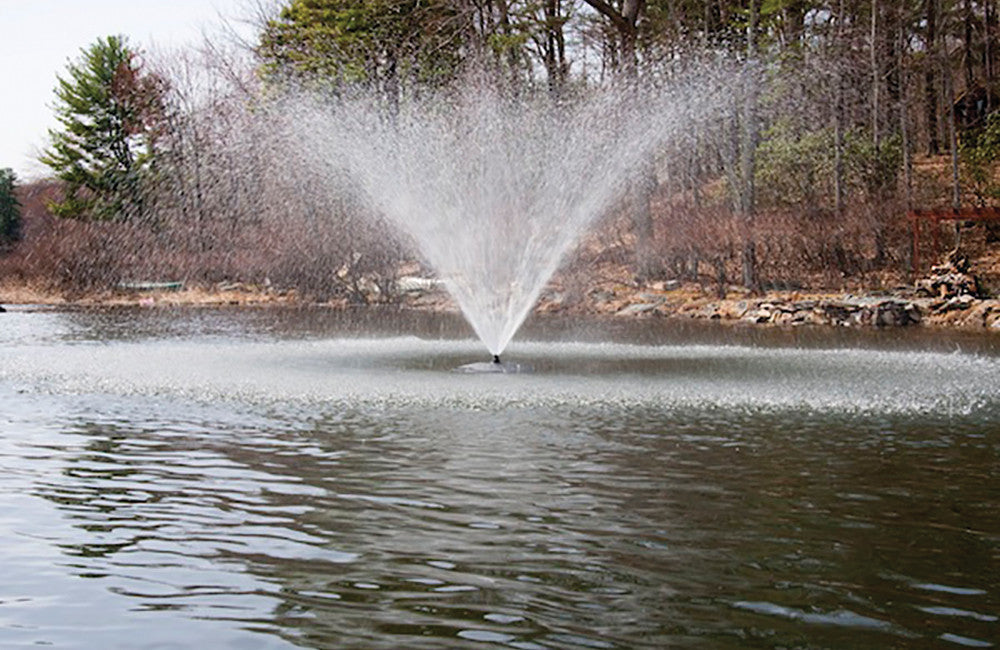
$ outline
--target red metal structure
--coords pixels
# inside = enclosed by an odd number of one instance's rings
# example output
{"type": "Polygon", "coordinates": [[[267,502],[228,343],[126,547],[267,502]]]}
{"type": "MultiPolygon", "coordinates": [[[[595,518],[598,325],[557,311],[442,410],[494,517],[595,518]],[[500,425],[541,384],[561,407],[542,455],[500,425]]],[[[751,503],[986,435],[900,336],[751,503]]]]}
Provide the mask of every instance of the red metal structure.
{"type": "Polygon", "coordinates": [[[1000,208],[992,207],[983,207],[977,208],[972,207],[957,209],[953,208],[939,209],[912,209],[908,214],[912,227],[913,238],[911,262],[914,276],[920,271],[919,256],[922,223],[927,223],[930,227],[934,250],[938,251],[939,241],[939,227],[942,222],[1000,222],[1000,208]]]}

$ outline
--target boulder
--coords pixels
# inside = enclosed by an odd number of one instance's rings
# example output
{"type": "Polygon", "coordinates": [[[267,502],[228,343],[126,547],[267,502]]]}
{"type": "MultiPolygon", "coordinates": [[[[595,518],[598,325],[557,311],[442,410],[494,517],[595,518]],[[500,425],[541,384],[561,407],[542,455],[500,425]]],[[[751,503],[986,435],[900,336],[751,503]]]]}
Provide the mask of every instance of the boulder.
{"type": "Polygon", "coordinates": [[[443,282],[438,279],[415,276],[404,276],[396,279],[396,290],[401,293],[418,293],[431,292],[443,288],[443,282]]]}
{"type": "Polygon", "coordinates": [[[906,326],[920,322],[920,315],[919,308],[915,304],[899,301],[891,300],[880,303],[875,307],[873,315],[873,325],[880,327],[906,326]]]}
{"type": "Polygon", "coordinates": [[[965,310],[971,308],[976,301],[974,296],[967,294],[962,294],[950,298],[937,308],[937,313],[945,313],[958,310],[965,310]]]}
{"type": "Polygon", "coordinates": [[[818,307],[829,324],[847,324],[851,319],[852,315],[856,310],[855,306],[838,303],[824,301],[818,307]]]}
{"type": "Polygon", "coordinates": [[[596,303],[607,303],[612,301],[616,298],[613,292],[605,290],[596,289],[591,291],[589,295],[592,300],[596,303]]]}
{"type": "Polygon", "coordinates": [[[661,303],[640,303],[629,305],[617,312],[617,315],[623,316],[627,316],[643,314],[650,312],[656,309],[661,303]]]}
{"type": "Polygon", "coordinates": [[[953,251],[944,263],[932,267],[928,276],[917,281],[916,288],[918,293],[935,298],[948,299],[965,295],[976,297],[981,296],[981,290],[978,278],[970,272],[970,265],[967,258],[953,251]]]}
{"type": "Polygon", "coordinates": [[[749,314],[743,318],[748,321],[761,324],[771,322],[775,313],[772,310],[762,306],[761,307],[749,313],[749,314]]]}

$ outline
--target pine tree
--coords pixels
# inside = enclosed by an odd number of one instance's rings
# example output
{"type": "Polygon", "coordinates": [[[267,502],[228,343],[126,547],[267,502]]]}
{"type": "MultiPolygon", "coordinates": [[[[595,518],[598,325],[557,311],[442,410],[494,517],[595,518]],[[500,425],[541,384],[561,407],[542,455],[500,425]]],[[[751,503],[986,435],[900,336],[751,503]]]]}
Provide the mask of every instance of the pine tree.
{"type": "Polygon", "coordinates": [[[64,199],[50,206],[55,214],[70,218],[125,221],[142,212],[140,181],[151,162],[162,105],[163,85],[159,78],[143,71],[137,54],[121,35],[102,38],[82,51],[80,59],[68,65],[66,78],[60,77],[55,92],[57,100],[55,111],[62,130],[50,130],[51,146],[39,160],[51,168],[65,184],[64,199]]]}
{"type": "Polygon", "coordinates": [[[0,169],[0,246],[7,245],[20,239],[21,220],[20,205],[15,193],[16,175],[10,168],[0,169]]]}

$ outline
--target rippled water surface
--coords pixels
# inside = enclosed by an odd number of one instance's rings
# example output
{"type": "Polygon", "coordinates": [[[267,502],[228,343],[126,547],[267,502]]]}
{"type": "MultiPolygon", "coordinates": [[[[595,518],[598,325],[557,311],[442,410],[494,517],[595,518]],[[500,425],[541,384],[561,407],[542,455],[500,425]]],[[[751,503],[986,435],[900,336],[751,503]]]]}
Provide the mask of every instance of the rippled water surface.
{"type": "Polygon", "coordinates": [[[996,647],[1000,630],[1000,339],[939,334],[847,334],[828,331],[762,332],[659,324],[532,322],[507,353],[511,360],[535,368],[531,374],[458,374],[450,369],[484,357],[461,323],[450,317],[267,310],[59,312],[19,309],[0,317],[0,647],[119,648],[721,648],[996,647]]]}

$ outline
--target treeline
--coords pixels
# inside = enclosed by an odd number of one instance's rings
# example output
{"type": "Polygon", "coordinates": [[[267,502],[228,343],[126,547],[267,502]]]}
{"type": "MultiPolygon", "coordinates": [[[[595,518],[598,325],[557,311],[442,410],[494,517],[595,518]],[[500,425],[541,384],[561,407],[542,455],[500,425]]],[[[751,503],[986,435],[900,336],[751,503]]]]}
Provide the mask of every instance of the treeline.
{"type": "Polygon", "coordinates": [[[400,263],[418,256],[348,192],[332,192],[284,128],[287,93],[303,88],[332,98],[365,92],[389,119],[424,95],[484,81],[522,100],[571,101],[597,85],[664,84],[679,71],[699,65],[726,67],[731,91],[719,119],[693,127],[687,137],[651,159],[617,210],[596,227],[569,270],[606,262],[627,266],[640,282],[660,278],[709,279],[720,286],[817,285],[894,281],[901,277],[913,253],[904,215],[909,206],[987,205],[1000,195],[994,172],[1000,149],[1000,97],[997,93],[998,7],[994,1],[953,0],[812,2],[805,0],[620,0],[290,0],[274,14],[254,16],[259,39],[243,48],[210,41],[201,48],[152,58],[119,37],[103,38],[84,50],[55,88],[60,126],[43,158],[61,184],[47,204],[54,214],[74,220],[60,251],[39,254],[27,234],[0,259],[0,274],[47,275],[75,288],[98,288],[118,281],[168,277],[197,282],[237,280],[293,286],[318,297],[388,298],[400,263]]]}

